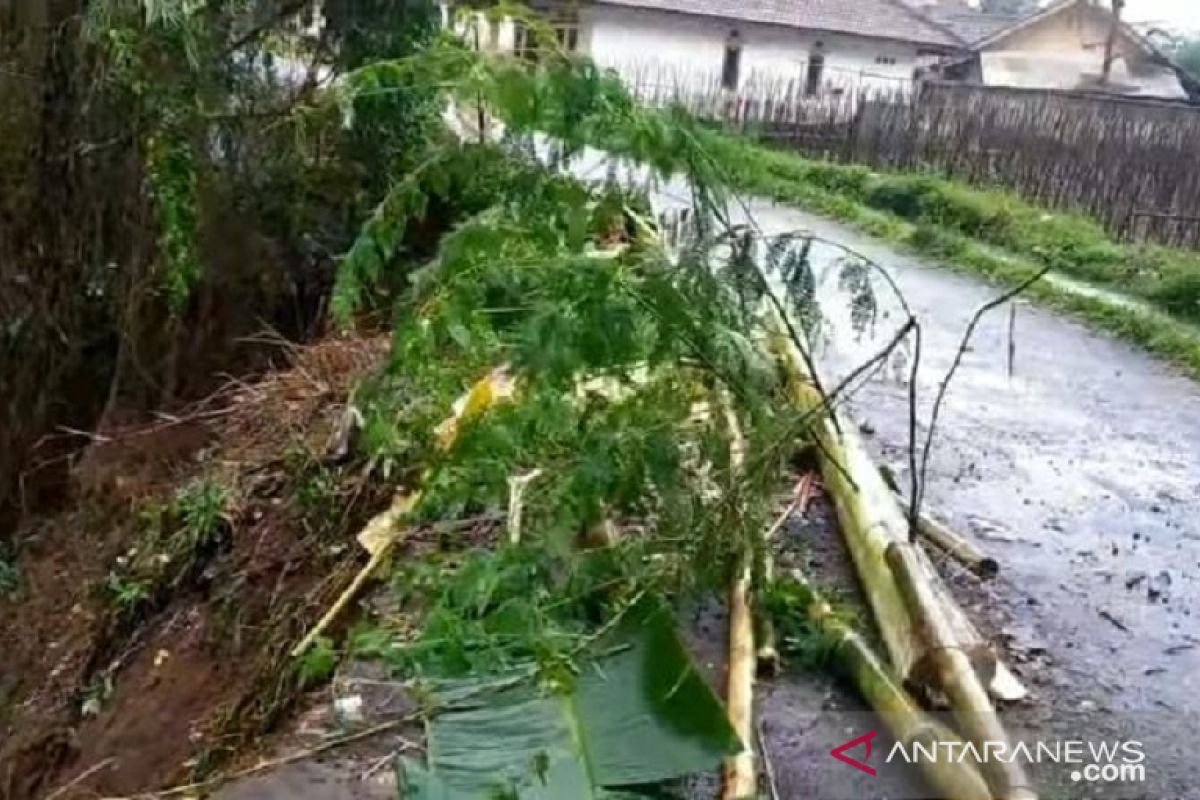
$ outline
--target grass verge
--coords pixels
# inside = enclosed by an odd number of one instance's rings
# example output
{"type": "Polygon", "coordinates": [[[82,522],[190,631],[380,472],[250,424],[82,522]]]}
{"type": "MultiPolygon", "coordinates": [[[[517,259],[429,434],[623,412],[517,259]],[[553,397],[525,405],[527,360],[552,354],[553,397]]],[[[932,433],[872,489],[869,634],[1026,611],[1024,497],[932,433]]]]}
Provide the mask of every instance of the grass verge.
{"type": "Polygon", "coordinates": [[[1135,308],[1043,280],[1027,292],[1044,305],[1065,311],[1094,327],[1136,344],[1200,380],[1200,254],[1161,247],[1134,247],[1111,242],[1095,223],[1078,216],[1047,213],[1004,192],[974,189],[947,180],[925,176],[875,173],[863,167],[813,161],[725,135],[707,133],[705,145],[737,189],[847,222],[871,235],[910,248],[957,271],[980,276],[1008,287],[1020,284],[1047,265],[1062,274],[1140,301],[1144,308],[1135,308]]]}

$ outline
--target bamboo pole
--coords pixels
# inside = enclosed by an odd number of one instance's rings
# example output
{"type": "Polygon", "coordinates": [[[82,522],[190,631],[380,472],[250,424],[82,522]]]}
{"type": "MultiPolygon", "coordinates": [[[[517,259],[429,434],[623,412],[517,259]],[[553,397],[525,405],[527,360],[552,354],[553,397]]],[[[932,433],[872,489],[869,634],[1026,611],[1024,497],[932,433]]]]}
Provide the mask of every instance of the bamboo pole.
{"type": "MultiPolygon", "coordinates": [[[[817,439],[824,483],[836,507],[841,529],[866,596],[897,674],[906,682],[924,683],[930,672],[922,667],[929,648],[918,637],[885,555],[891,543],[908,541],[908,522],[888,484],[871,459],[854,425],[834,424],[834,411],[815,419],[813,429],[817,439]]],[[[1005,667],[999,666],[996,653],[961,610],[924,554],[919,551],[922,580],[930,584],[931,592],[954,634],[955,641],[989,685],[998,674],[1003,676],[1010,695],[1020,684],[1005,667]]],[[[790,377],[790,388],[798,406],[812,412],[824,406],[824,398],[808,379],[804,363],[791,341],[777,328],[772,331],[772,347],[790,377]]]]}
{"type": "MultiPolygon", "coordinates": [[[[740,800],[757,797],[757,776],[753,746],[753,688],[756,664],[754,642],[754,626],[750,598],[752,571],[750,556],[744,548],[729,593],[729,659],[727,677],[727,708],[731,724],[744,746],[739,753],[725,760],[722,800],[740,800]]],[[[739,480],[743,472],[745,457],[745,442],[740,425],[727,396],[721,396],[721,402],[730,436],[730,457],[731,481],[739,480]]]]}
{"type": "MultiPolygon", "coordinates": [[[[999,562],[985,553],[973,542],[955,531],[927,512],[921,511],[918,518],[917,533],[975,574],[984,580],[993,578],[999,573],[1000,567],[999,562]]],[[[898,502],[902,502],[902,494],[892,470],[886,465],[880,465],[879,470],[884,482],[897,496],[898,502]]]]}
{"type": "MultiPolygon", "coordinates": [[[[867,599],[896,674],[906,681],[919,657],[920,644],[885,559],[886,547],[903,527],[903,520],[881,515],[894,505],[889,490],[880,478],[874,482],[864,479],[879,474],[865,462],[862,448],[846,443],[846,438],[854,434],[851,428],[843,425],[840,435],[829,414],[814,416],[812,430],[817,441],[824,484],[834,503],[841,529],[867,599]]],[[[789,377],[789,388],[797,407],[813,413],[824,405],[824,398],[807,379],[803,359],[778,325],[771,332],[771,346],[789,377]]]]}
{"type": "MultiPolygon", "coordinates": [[[[957,632],[923,576],[923,568],[919,561],[919,552],[907,543],[895,542],[888,548],[887,557],[900,591],[916,621],[919,634],[929,649],[924,668],[929,670],[931,679],[947,696],[955,719],[970,740],[986,749],[985,743],[999,742],[1008,745],[1008,736],[992,705],[986,688],[964,650],[957,645],[957,632]]],[[[1014,759],[1007,763],[998,759],[986,759],[982,769],[998,800],[1036,800],[1037,795],[1020,762],[1014,759]]]]}
{"type": "MultiPolygon", "coordinates": [[[[822,632],[833,640],[838,667],[852,681],[859,692],[877,714],[895,739],[911,752],[915,743],[929,750],[937,749],[938,743],[962,741],[952,731],[929,717],[900,685],[880,659],[858,633],[835,615],[831,607],[798,569],[789,573],[800,589],[801,599],[811,620],[820,626],[822,632]]],[[[974,764],[968,761],[920,759],[918,763],[927,781],[943,797],[953,800],[992,800],[991,792],[974,764]]]]}
{"type": "Polygon", "coordinates": [[[986,580],[994,578],[1000,572],[1000,566],[997,560],[984,553],[977,545],[929,514],[923,512],[919,515],[917,531],[923,538],[935,545],[942,551],[980,578],[986,580]]]}
{"type": "MultiPolygon", "coordinates": [[[[904,682],[940,688],[946,693],[969,738],[986,753],[986,741],[1008,741],[985,688],[999,675],[1011,683],[1015,680],[961,610],[923,552],[908,543],[907,522],[890,488],[868,455],[853,426],[834,424],[835,414],[829,410],[814,423],[825,484],[834,499],[844,537],[896,672],[904,682]]],[[[815,412],[825,405],[823,396],[812,384],[793,342],[782,334],[781,325],[772,330],[772,346],[789,376],[790,389],[800,407],[815,412]]],[[[999,800],[1034,800],[1036,795],[1018,766],[985,763],[985,773],[999,800]]]]}

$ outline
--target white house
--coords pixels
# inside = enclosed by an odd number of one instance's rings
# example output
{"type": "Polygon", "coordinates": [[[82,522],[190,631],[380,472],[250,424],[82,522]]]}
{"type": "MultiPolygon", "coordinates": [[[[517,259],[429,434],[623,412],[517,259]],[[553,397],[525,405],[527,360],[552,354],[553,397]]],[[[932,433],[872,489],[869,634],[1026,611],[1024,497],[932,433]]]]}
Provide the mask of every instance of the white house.
{"type": "Polygon", "coordinates": [[[912,80],[918,68],[960,48],[954,35],[895,0],[638,0],[607,0],[586,4],[580,11],[580,46],[599,64],[616,70],[635,86],[665,82],[674,86],[719,85],[723,88],[753,91],[755,86],[793,84],[809,95],[867,85],[898,86],[912,80]]]}
{"type": "MultiPolygon", "coordinates": [[[[598,65],[618,71],[634,89],[665,88],[684,91],[714,88],[751,92],[757,87],[792,85],[796,91],[817,94],[868,85],[901,87],[911,82],[917,70],[961,49],[961,42],[947,29],[927,19],[899,0],[577,0],[534,0],[529,4],[553,21],[561,47],[587,53],[598,65]]],[[[508,22],[493,25],[480,44],[501,49],[523,49],[523,31],[508,22]]]]}
{"type": "MultiPolygon", "coordinates": [[[[1176,99],[1200,92],[1200,87],[1143,37],[1115,19],[1099,0],[1055,0],[1032,14],[1021,16],[988,15],[968,6],[965,0],[528,0],[554,26],[559,47],[588,54],[599,66],[616,70],[639,95],[732,92],[745,95],[829,96],[860,88],[907,89],[917,77],[936,77],[984,85],[1036,89],[1077,89],[1176,99]]],[[[516,22],[509,20],[477,28],[481,47],[535,52],[536,45],[516,22]]]]}
{"type": "Polygon", "coordinates": [[[944,77],[990,86],[1036,89],[1099,91],[1123,95],[1183,100],[1200,87],[1147,39],[1114,18],[1108,0],[1055,0],[1029,15],[1014,17],[982,14],[954,0],[942,0],[920,8],[921,13],[950,30],[966,44],[966,54],[941,66],[944,77]]]}

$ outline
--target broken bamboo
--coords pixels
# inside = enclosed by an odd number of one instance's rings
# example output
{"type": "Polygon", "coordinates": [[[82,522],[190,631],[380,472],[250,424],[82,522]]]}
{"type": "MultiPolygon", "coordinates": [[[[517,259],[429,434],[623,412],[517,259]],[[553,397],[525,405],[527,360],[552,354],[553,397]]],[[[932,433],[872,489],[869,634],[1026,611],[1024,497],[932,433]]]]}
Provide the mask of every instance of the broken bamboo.
{"type": "Polygon", "coordinates": [[[977,545],[929,514],[924,512],[919,515],[917,530],[918,534],[976,575],[982,579],[992,579],[999,573],[1000,567],[998,561],[984,553],[977,545]]]}
{"type": "MultiPolygon", "coordinates": [[[[747,548],[741,547],[742,552],[729,593],[729,655],[726,702],[730,721],[743,746],[740,752],[725,760],[722,800],[740,800],[757,797],[757,776],[753,746],[753,688],[756,664],[754,642],[754,628],[750,597],[752,566],[747,548]]],[[[740,480],[744,465],[746,445],[738,419],[727,397],[721,396],[721,402],[730,439],[730,481],[740,480]]]]}
{"type": "MultiPolygon", "coordinates": [[[[945,612],[945,604],[934,595],[920,560],[920,552],[907,542],[893,542],[888,548],[886,556],[900,591],[915,621],[917,631],[928,652],[921,668],[929,671],[928,682],[942,690],[949,701],[953,716],[968,739],[983,746],[983,752],[987,752],[987,743],[1000,743],[1008,750],[1008,736],[990,700],[985,685],[964,650],[958,646],[958,632],[945,612]]],[[[980,765],[998,800],[1036,800],[1037,796],[1019,760],[989,759],[980,765]]]]}
{"type": "MultiPolygon", "coordinates": [[[[362,590],[380,566],[384,563],[394,547],[405,536],[401,521],[416,507],[422,496],[420,489],[410,493],[397,492],[389,508],[373,517],[356,538],[370,554],[370,559],[315,625],[291,651],[291,657],[299,657],[326,631],[362,590]]],[[[494,405],[511,400],[515,396],[516,384],[506,364],[494,369],[454,403],[452,414],[434,429],[440,450],[448,450],[456,440],[460,427],[494,405]]]]}
{"type": "MultiPolygon", "coordinates": [[[[906,681],[919,682],[929,674],[919,666],[925,655],[923,644],[918,640],[886,559],[886,549],[892,542],[909,540],[907,520],[883,474],[875,467],[853,425],[835,423],[836,413],[830,410],[814,418],[813,429],[817,441],[825,485],[834,503],[843,535],[896,672],[906,681]]],[[[955,633],[957,641],[992,692],[1001,699],[1011,700],[1023,698],[1028,692],[997,657],[995,651],[963,613],[923,552],[919,554],[923,574],[955,633]]],[[[771,347],[790,379],[790,388],[796,403],[808,412],[818,412],[826,406],[825,399],[810,381],[801,356],[793,342],[783,333],[780,325],[771,330],[771,347]]]]}
{"type": "MultiPolygon", "coordinates": [[[[929,717],[900,685],[876,654],[856,631],[836,616],[832,608],[799,570],[793,570],[790,575],[800,589],[801,601],[810,620],[817,624],[824,635],[830,638],[837,664],[884,723],[897,742],[911,753],[916,745],[928,750],[936,750],[944,742],[962,742],[954,732],[929,717]]],[[[926,779],[941,796],[955,800],[991,800],[992,794],[975,765],[968,761],[920,759],[918,763],[926,779]]]]}
{"type": "MultiPolygon", "coordinates": [[[[952,529],[927,512],[921,511],[918,516],[917,533],[936,546],[942,551],[982,579],[993,579],[1000,571],[999,562],[985,553],[973,542],[952,529]]],[[[893,470],[887,464],[881,464],[879,468],[881,476],[890,489],[897,495],[898,501],[903,502],[902,494],[893,470]]]]}
{"type": "MultiPolygon", "coordinates": [[[[755,609],[755,619],[756,663],[759,674],[772,676],[778,673],[780,666],[780,656],[778,650],[774,622],[762,607],[758,605],[755,609]]],[[[772,549],[772,543],[779,531],[799,506],[799,500],[794,497],[763,536],[762,557],[762,578],[764,585],[770,585],[774,578],[774,559],[772,549]]]]}
{"type": "MultiPolygon", "coordinates": [[[[896,672],[907,683],[945,690],[974,742],[1008,741],[985,689],[999,674],[1011,684],[1015,680],[953,599],[924,552],[909,545],[907,521],[887,483],[871,461],[853,426],[836,424],[836,412],[827,408],[826,398],[815,388],[795,344],[783,334],[781,323],[772,330],[771,346],[784,368],[798,406],[817,415],[812,426],[819,447],[825,484],[834,500],[842,532],[896,672]],[[896,563],[907,569],[903,576],[896,573],[896,563]]],[[[986,776],[993,780],[998,800],[1026,800],[1037,797],[1020,773],[992,765],[986,776]]]]}

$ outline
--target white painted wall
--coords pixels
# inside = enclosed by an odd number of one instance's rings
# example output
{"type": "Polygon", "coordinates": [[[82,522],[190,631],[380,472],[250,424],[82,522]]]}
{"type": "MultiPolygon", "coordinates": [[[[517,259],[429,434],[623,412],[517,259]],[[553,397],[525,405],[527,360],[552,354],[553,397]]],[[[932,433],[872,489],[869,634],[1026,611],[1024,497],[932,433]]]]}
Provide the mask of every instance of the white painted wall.
{"type": "Polygon", "coordinates": [[[910,83],[918,61],[917,47],[913,44],[660,11],[590,4],[581,11],[581,50],[590,54],[599,65],[617,70],[634,87],[659,86],[665,88],[698,89],[719,84],[726,46],[732,31],[739,31],[742,50],[740,89],[751,94],[758,85],[794,81],[803,86],[810,53],[819,52],[825,56],[824,89],[852,89],[862,85],[904,88],[910,83]],[[895,61],[890,64],[876,62],[881,57],[895,61]]]}
{"type": "MultiPolygon", "coordinates": [[[[1022,29],[988,47],[980,55],[982,79],[986,85],[1069,90],[1094,86],[1103,69],[1105,43],[1111,28],[1111,17],[1092,6],[1076,5],[1022,29]]],[[[1110,80],[1122,93],[1177,99],[1186,98],[1186,93],[1172,70],[1149,62],[1142,48],[1125,35],[1115,39],[1110,80]]]]}

